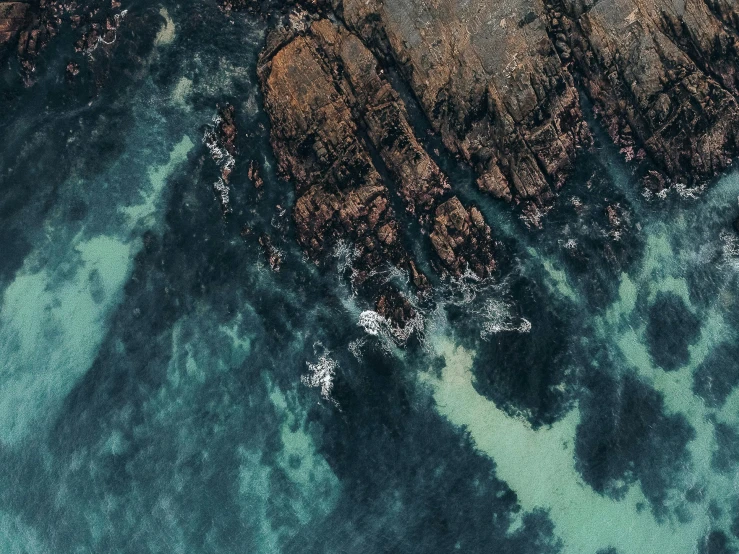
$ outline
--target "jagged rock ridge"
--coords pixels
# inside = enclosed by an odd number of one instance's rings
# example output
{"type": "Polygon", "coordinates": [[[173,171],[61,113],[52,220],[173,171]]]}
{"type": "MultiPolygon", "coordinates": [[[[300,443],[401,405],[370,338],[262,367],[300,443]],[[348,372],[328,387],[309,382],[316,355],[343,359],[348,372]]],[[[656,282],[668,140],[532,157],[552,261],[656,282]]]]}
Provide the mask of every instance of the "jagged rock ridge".
{"type": "Polygon", "coordinates": [[[388,195],[399,193],[407,212],[416,216],[429,237],[439,270],[457,275],[469,267],[482,276],[494,270],[491,232],[478,209],[464,206],[413,133],[402,101],[380,69],[388,64],[397,68],[447,148],[471,164],[478,176],[478,187],[494,196],[523,205],[536,226],[541,208],[550,205],[574,168],[578,153],[593,143],[582,111],[580,92],[585,91],[614,142],[635,166],[645,185],[656,192],[674,183],[701,184],[726,168],[739,151],[739,45],[737,4],[727,0],[512,0],[502,2],[439,0],[304,0],[271,33],[261,61],[262,84],[273,127],[273,144],[283,173],[296,184],[299,196],[295,213],[301,244],[313,256],[319,256],[328,243],[347,236],[359,246],[358,273],[361,282],[386,260],[410,271],[421,290],[428,285],[401,241],[404,215],[393,212],[388,195]]]}
{"type": "MultiPolygon", "coordinates": [[[[299,26],[301,32],[284,28],[271,33],[260,63],[260,76],[265,96],[265,105],[273,123],[272,142],[282,173],[295,183],[298,196],[293,214],[300,243],[312,257],[317,258],[340,239],[350,239],[356,247],[356,257],[353,264],[355,285],[386,291],[377,300],[378,307],[393,304],[384,297],[395,295],[376,274],[387,262],[408,272],[416,289],[421,292],[428,288],[428,279],[419,269],[402,240],[402,218],[414,216],[430,235],[430,242],[438,256],[435,261],[440,272],[459,275],[469,268],[481,277],[489,275],[495,268],[490,228],[474,205],[466,208],[457,197],[451,195],[448,181],[420,144],[411,127],[403,102],[378,68],[378,61],[361,40],[340,24],[323,18],[299,26]],[[402,198],[406,214],[395,214],[389,196],[396,193],[402,198]],[[386,171],[391,178],[382,178],[386,171]]],[[[413,313],[406,309],[404,318],[413,313]]]]}

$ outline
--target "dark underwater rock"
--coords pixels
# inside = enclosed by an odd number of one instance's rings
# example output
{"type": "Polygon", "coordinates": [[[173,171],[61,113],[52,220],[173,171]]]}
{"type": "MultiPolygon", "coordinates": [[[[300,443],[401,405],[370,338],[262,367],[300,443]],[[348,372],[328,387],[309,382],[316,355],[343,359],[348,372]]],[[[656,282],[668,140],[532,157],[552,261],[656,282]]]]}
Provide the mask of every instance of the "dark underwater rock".
{"type": "Polygon", "coordinates": [[[723,423],[717,422],[714,429],[717,447],[712,458],[712,465],[715,470],[724,473],[731,473],[739,462],[739,433],[731,426],[723,423]]]}
{"type": "Polygon", "coordinates": [[[739,384],[739,348],[732,342],[724,342],[713,348],[696,370],[693,377],[693,392],[700,397],[711,407],[718,407],[722,406],[735,387],[739,384]]]}
{"type": "Polygon", "coordinates": [[[598,493],[621,499],[633,482],[638,481],[655,514],[659,517],[665,516],[670,509],[666,504],[669,490],[679,474],[689,468],[690,456],[686,446],[695,436],[695,432],[682,415],[666,413],[662,395],[631,374],[616,378],[605,371],[595,371],[586,376],[585,383],[587,391],[580,405],[582,417],[577,429],[575,449],[576,465],[584,480],[598,493]]]}
{"type": "Polygon", "coordinates": [[[667,371],[675,370],[686,364],[690,358],[689,347],[697,341],[700,335],[700,321],[690,310],[679,296],[671,293],[659,293],[649,310],[646,332],[647,344],[654,363],[667,371]]]}
{"type": "Polygon", "coordinates": [[[718,530],[714,530],[707,534],[698,544],[698,550],[699,554],[736,554],[736,549],[732,547],[725,533],[718,530]]]}

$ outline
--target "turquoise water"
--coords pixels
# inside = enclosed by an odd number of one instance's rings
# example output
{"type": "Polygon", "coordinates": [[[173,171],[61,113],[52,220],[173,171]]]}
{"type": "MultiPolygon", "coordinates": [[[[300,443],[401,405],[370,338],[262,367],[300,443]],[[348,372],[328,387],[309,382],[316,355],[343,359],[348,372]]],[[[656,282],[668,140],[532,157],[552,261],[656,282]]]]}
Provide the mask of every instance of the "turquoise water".
{"type": "MultiPolygon", "coordinates": [[[[731,172],[703,191],[672,190],[665,198],[646,198],[617,153],[602,137],[545,219],[543,231],[529,230],[513,209],[475,192],[470,172],[445,155],[434,136],[427,139],[461,197],[479,203],[501,243],[501,272],[484,283],[471,277],[438,283],[432,300],[417,306],[420,315],[411,337],[398,337],[355,291],[342,263],[352,254],[346,244],[319,267],[303,258],[290,227],[291,185],[276,178],[254,70],[264,36],[264,24],[243,14],[228,20],[213,4],[132,3],[115,47],[88,64],[108,68],[101,86],[84,66],[78,80],[69,84],[55,60],[73,54],[65,36],[44,56],[35,88],[12,90],[3,97],[2,130],[8,139],[0,155],[1,214],[0,303],[0,552],[358,552],[653,553],[734,552],[739,540],[737,497],[739,457],[738,237],[730,226],[739,211],[739,175],[731,172]],[[241,134],[229,191],[233,212],[224,219],[212,188],[220,173],[202,140],[220,103],[234,103],[241,134]],[[268,232],[285,260],[279,273],[270,271],[256,238],[268,232]],[[258,195],[246,176],[251,159],[263,166],[265,193],[258,195]],[[604,208],[617,204],[622,222],[620,234],[609,226],[604,208]]],[[[388,270],[388,279],[401,284],[408,277],[388,270]]],[[[429,252],[420,239],[414,252],[429,252]]]]}

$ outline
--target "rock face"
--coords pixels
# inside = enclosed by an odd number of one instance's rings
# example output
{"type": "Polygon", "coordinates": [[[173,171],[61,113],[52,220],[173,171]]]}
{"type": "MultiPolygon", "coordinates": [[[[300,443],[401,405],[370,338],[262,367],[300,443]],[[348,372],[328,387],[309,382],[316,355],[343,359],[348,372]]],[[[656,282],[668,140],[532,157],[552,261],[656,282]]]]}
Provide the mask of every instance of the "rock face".
{"type": "MultiPolygon", "coordinates": [[[[272,142],[281,172],[295,184],[298,195],[294,213],[300,243],[311,257],[318,258],[340,239],[350,239],[355,246],[354,285],[366,285],[375,293],[386,286],[376,277],[380,268],[388,263],[407,271],[416,289],[423,291],[429,286],[426,276],[421,272],[404,244],[402,218],[415,216],[424,229],[435,228],[430,242],[438,254],[437,265],[442,273],[461,274],[468,266],[482,277],[489,275],[495,266],[489,229],[476,209],[466,210],[459,199],[451,195],[447,179],[419,143],[409,122],[405,107],[397,93],[379,71],[377,59],[358,37],[341,25],[325,19],[303,22],[300,34],[285,28],[272,32],[261,59],[259,72],[265,96],[265,105],[272,121],[272,142]],[[399,194],[406,214],[398,214],[392,207],[390,194],[399,194]]],[[[386,290],[378,297],[378,305],[384,312],[412,317],[412,310],[386,290]]]]}
{"type": "Polygon", "coordinates": [[[547,22],[542,4],[536,1],[494,2],[478,0],[462,3],[452,0],[429,3],[418,0],[346,0],[338,6],[348,25],[367,41],[383,51],[398,64],[435,128],[440,132],[447,147],[472,163],[480,176],[480,187],[501,198],[546,201],[564,180],[572,166],[578,147],[589,144],[590,135],[579,108],[579,99],[572,76],[567,72],[547,34],[547,22]]]}
{"type": "Polygon", "coordinates": [[[17,2],[0,2],[0,45],[10,43],[28,23],[30,19],[29,6],[27,3],[17,2]]]}
{"type": "Polygon", "coordinates": [[[491,234],[490,227],[486,224],[480,211],[474,205],[467,211],[457,197],[453,197],[436,209],[433,230],[430,237],[436,251],[447,266],[453,269],[454,274],[461,274],[467,266],[478,275],[484,275],[493,269],[494,265],[490,246],[491,234]]]}
{"type": "Polygon", "coordinates": [[[605,119],[613,139],[625,148],[628,156],[642,147],[657,169],[657,175],[646,173],[648,184],[658,189],[670,181],[692,183],[706,180],[726,168],[739,149],[737,96],[739,55],[737,3],[729,0],[556,0],[470,1],[461,6],[453,0],[429,3],[418,0],[334,0],[334,6],[357,33],[386,52],[399,64],[434,125],[441,131],[448,147],[470,160],[481,174],[479,186],[499,196],[543,197],[566,176],[578,146],[586,145],[588,137],[573,83],[580,80],[605,119]]]}
{"type": "Polygon", "coordinates": [[[419,290],[428,286],[405,245],[403,217],[414,216],[427,234],[436,257],[430,263],[443,274],[459,275],[469,269],[483,277],[495,268],[490,230],[477,207],[463,205],[414,133],[405,106],[382,70],[391,65],[408,84],[416,100],[447,148],[474,167],[479,188],[496,197],[522,205],[522,216],[537,227],[574,167],[579,150],[592,146],[591,132],[582,113],[580,91],[587,93],[595,112],[628,161],[633,160],[645,185],[655,191],[674,184],[701,184],[727,167],[739,152],[739,7],[734,0],[469,0],[301,0],[279,4],[242,0],[225,7],[263,10],[276,22],[260,62],[260,77],[273,126],[272,141],[282,173],[295,183],[298,195],[294,216],[301,245],[316,258],[338,239],[347,237],[356,245],[355,276],[360,283],[371,277],[384,262],[408,270],[419,290]],[[391,208],[394,194],[401,198],[403,210],[391,208]]]}
{"type": "Polygon", "coordinates": [[[672,183],[701,184],[727,167],[739,151],[739,5],[733,0],[507,0],[501,2],[442,0],[303,0],[296,3],[338,19],[383,61],[399,68],[435,129],[440,132],[447,147],[471,163],[479,175],[478,186],[498,197],[538,205],[547,204],[569,174],[578,150],[590,144],[590,133],[581,113],[578,89],[586,91],[611,136],[629,160],[640,160],[640,173],[649,187],[657,190],[672,183]]]}
{"type": "Polygon", "coordinates": [[[560,11],[553,12],[552,28],[562,36],[574,59],[573,70],[578,72],[605,119],[612,139],[626,148],[644,148],[662,174],[649,173],[647,184],[657,189],[662,188],[667,180],[686,183],[702,182],[725,169],[739,150],[739,110],[736,97],[739,44],[735,28],[729,25],[736,14],[737,3],[715,10],[703,0],[688,0],[676,3],[659,0],[608,0],[595,3],[564,0],[560,11]]]}

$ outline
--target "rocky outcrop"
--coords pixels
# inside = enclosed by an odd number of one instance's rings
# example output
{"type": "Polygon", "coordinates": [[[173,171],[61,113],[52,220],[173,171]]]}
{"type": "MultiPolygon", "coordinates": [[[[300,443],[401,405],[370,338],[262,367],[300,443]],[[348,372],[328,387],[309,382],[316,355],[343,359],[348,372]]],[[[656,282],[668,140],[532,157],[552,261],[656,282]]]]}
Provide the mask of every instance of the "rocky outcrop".
{"type": "Polygon", "coordinates": [[[726,168],[738,151],[737,71],[738,67],[737,4],[723,0],[561,0],[546,3],[536,0],[522,0],[494,3],[477,0],[459,6],[452,0],[429,3],[418,0],[345,0],[333,2],[351,28],[397,61],[435,127],[441,131],[447,145],[471,161],[480,172],[479,186],[501,197],[542,198],[565,177],[578,147],[587,144],[587,130],[583,122],[574,81],[581,80],[606,122],[613,139],[623,147],[628,159],[639,154],[650,162],[643,171],[647,184],[657,189],[671,182],[701,183],[726,168]]]}
{"type": "Polygon", "coordinates": [[[274,271],[279,271],[282,263],[282,256],[279,250],[274,246],[271,237],[265,233],[259,236],[258,241],[260,245],[271,270],[274,271]]]}
{"type": "Polygon", "coordinates": [[[261,193],[262,189],[264,185],[264,180],[261,174],[260,164],[256,160],[252,160],[250,163],[247,176],[256,190],[261,193]]]}
{"type": "MultiPolygon", "coordinates": [[[[15,50],[21,65],[24,79],[27,85],[33,84],[32,75],[36,68],[36,57],[64,27],[73,29],[79,38],[74,45],[77,53],[89,54],[100,47],[109,48],[115,41],[119,27],[125,14],[117,0],[89,0],[77,2],[66,2],[58,0],[47,0],[15,2],[5,2],[0,0],[0,47],[5,53],[15,50]]],[[[74,75],[75,62],[68,62],[68,75],[74,75]]]]}
{"type": "Polygon", "coordinates": [[[304,36],[286,37],[274,35],[270,38],[278,45],[272,50],[267,49],[261,61],[260,74],[265,96],[265,106],[272,120],[272,142],[281,172],[294,183],[298,195],[293,215],[300,244],[312,258],[318,259],[341,238],[349,238],[356,246],[356,256],[353,262],[354,284],[360,287],[373,277],[382,264],[388,262],[399,267],[409,267],[410,256],[400,242],[398,225],[388,199],[388,190],[373,163],[365,144],[358,138],[358,129],[350,108],[349,99],[336,88],[329,69],[325,66],[314,40],[304,36]]]}
{"type": "Polygon", "coordinates": [[[451,192],[448,180],[424,149],[413,131],[403,102],[379,68],[378,60],[359,38],[342,25],[324,18],[307,17],[298,25],[273,31],[260,61],[259,72],[265,98],[265,106],[272,122],[272,143],[281,173],[294,183],[298,195],[293,215],[299,242],[311,257],[318,260],[341,239],[349,239],[355,247],[352,265],[354,286],[364,287],[375,300],[379,314],[407,322],[415,313],[407,300],[382,277],[382,268],[389,264],[406,271],[413,286],[422,293],[430,284],[405,246],[404,219],[413,216],[430,236],[429,242],[437,257],[431,263],[443,274],[460,275],[469,268],[483,278],[495,269],[491,231],[476,208],[467,209],[451,192]],[[393,209],[392,195],[398,195],[402,202],[402,213],[393,209]]]}
{"type": "Polygon", "coordinates": [[[697,183],[714,176],[727,167],[739,150],[739,111],[736,98],[737,91],[738,45],[736,32],[719,19],[704,0],[687,0],[679,5],[662,0],[602,0],[596,3],[573,0],[564,0],[560,12],[555,6],[552,13],[552,30],[562,37],[574,60],[572,70],[579,74],[605,120],[611,137],[629,153],[642,147],[659,171],[646,171],[646,184],[658,190],[670,182],[697,183]]]}
{"type": "Polygon", "coordinates": [[[265,96],[265,105],[272,121],[272,141],[281,172],[294,182],[298,193],[294,214],[300,243],[311,256],[317,258],[339,239],[348,237],[356,245],[357,255],[354,261],[354,283],[363,284],[388,262],[407,271],[416,288],[423,290],[428,287],[428,281],[403,245],[402,217],[415,216],[424,229],[434,228],[430,242],[438,255],[437,265],[442,273],[461,274],[469,267],[481,277],[487,276],[495,268],[490,230],[477,209],[466,210],[459,199],[451,195],[447,179],[420,144],[411,127],[403,102],[378,68],[378,61],[357,36],[342,26],[327,19],[308,19],[299,33],[286,29],[272,32],[260,63],[260,76],[265,96]],[[395,213],[389,196],[396,193],[401,197],[407,215],[395,213]]]}
{"type": "Polygon", "coordinates": [[[491,245],[491,229],[485,222],[481,213],[474,205],[467,210],[457,198],[453,197],[437,208],[435,214],[433,231],[430,236],[435,249],[447,267],[452,268],[455,274],[461,274],[468,268],[478,275],[486,275],[493,271],[495,267],[491,245]]]}
{"type": "Polygon", "coordinates": [[[578,95],[572,77],[564,68],[548,36],[543,5],[536,1],[494,2],[475,0],[461,4],[454,0],[431,3],[414,0],[346,0],[340,3],[341,12],[348,25],[367,41],[386,53],[399,66],[436,130],[440,132],[447,147],[474,165],[479,175],[479,187],[501,198],[547,202],[571,170],[578,148],[590,143],[590,134],[581,114],[578,95]]]}
{"type": "Polygon", "coordinates": [[[583,114],[579,91],[585,91],[607,131],[648,187],[657,191],[673,184],[701,184],[727,167],[739,151],[739,54],[737,3],[725,0],[506,0],[501,2],[441,0],[299,0],[275,5],[269,2],[240,1],[238,6],[269,12],[273,27],[259,65],[267,110],[273,122],[272,141],[282,173],[295,183],[298,196],[294,214],[300,242],[311,256],[318,257],[339,238],[350,238],[358,248],[355,277],[363,283],[385,262],[407,269],[420,289],[427,284],[405,247],[403,217],[410,214],[418,220],[437,257],[431,263],[442,273],[458,275],[469,269],[483,277],[495,270],[491,232],[478,208],[464,205],[414,132],[403,101],[384,74],[383,68],[396,68],[446,147],[475,168],[479,189],[521,205],[521,216],[531,228],[539,226],[575,165],[578,153],[593,142],[583,114]],[[391,208],[394,193],[401,197],[404,215],[391,208]]]}
{"type": "Polygon", "coordinates": [[[391,173],[408,212],[417,213],[425,220],[440,198],[446,194],[450,188],[446,178],[419,143],[409,122],[405,107],[398,94],[384,77],[378,71],[378,61],[357,36],[325,19],[320,19],[311,25],[311,33],[318,46],[330,62],[340,65],[340,75],[336,80],[344,95],[351,100],[352,108],[367,135],[372,146],[380,155],[384,164],[391,173]]]}
{"type": "Polygon", "coordinates": [[[0,46],[6,44],[11,43],[30,21],[29,4],[21,2],[0,2],[0,46]]]}
{"type": "Polygon", "coordinates": [[[232,156],[236,153],[236,140],[238,132],[234,117],[235,113],[235,109],[232,105],[228,104],[223,107],[219,107],[217,121],[218,119],[217,130],[219,141],[226,152],[232,156]]]}
{"type": "Polygon", "coordinates": [[[235,166],[236,161],[234,156],[237,152],[236,143],[238,131],[235,121],[235,108],[227,103],[224,107],[219,106],[217,114],[213,120],[213,125],[206,126],[203,137],[203,142],[209,151],[211,158],[220,170],[220,177],[213,183],[213,189],[224,216],[232,213],[229,184],[230,176],[235,166]]]}
{"type": "Polygon", "coordinates": [[[524,202],[527,211],[547,205],[569,174],[579,149],[590,145],[590,133],[581,113],[578,89],[585,89],[610,134],[627,159],[639,164],[639,173],[650,188],[660,189],[673,183],[701,184],[726,168],[739,151],[737,96],[739,92],[739,9],[733,0],[509,0],[501,2],[441,0],[431,3],[421,0],[300,0],[297,5],[341,19],[349,30],[385,62],[398,67],[436,130],[441,133],[446,146],[476,167],[479,187],[497,197],[524,202]]]}

